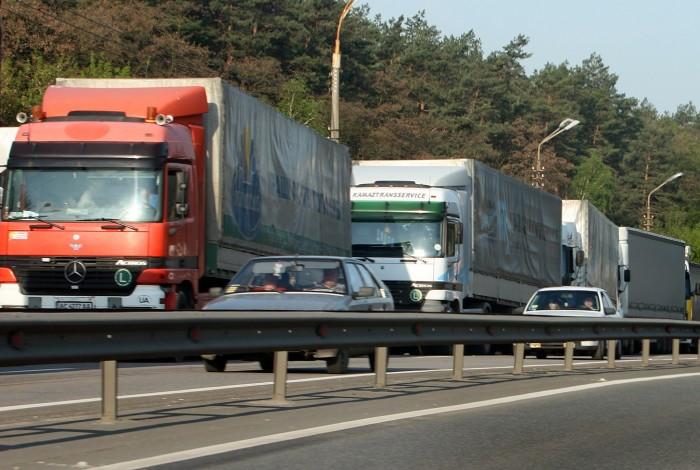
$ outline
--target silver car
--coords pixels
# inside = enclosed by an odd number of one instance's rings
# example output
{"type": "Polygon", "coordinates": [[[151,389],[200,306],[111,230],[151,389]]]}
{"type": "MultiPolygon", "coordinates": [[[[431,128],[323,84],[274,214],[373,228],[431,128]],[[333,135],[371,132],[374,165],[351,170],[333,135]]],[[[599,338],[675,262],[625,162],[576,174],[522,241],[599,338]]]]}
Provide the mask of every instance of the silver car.
{"type": "MultiPolygon", "coordinates": [[[[223,295],[207,304],[204,310],[243,311],[394,311],[393,299],[388,289],[368,268],[362,260],[354,258],[322,256],[275,256],[256,258],[248,261],[225,288],[223,295]]],[[[289,351],[289,360],[326,360],[328,373],[346,373],[350,356],[371,354],[372,350],[323,349],[321,350],[289,351]]],[[[228,359],[258,360],[263,371],[271,371],[273,366],[273,353],[257,353],[241,355],[227,355],[213,354],[203,356],[206,370],[212,372],[224,372],[228,359]]]]}

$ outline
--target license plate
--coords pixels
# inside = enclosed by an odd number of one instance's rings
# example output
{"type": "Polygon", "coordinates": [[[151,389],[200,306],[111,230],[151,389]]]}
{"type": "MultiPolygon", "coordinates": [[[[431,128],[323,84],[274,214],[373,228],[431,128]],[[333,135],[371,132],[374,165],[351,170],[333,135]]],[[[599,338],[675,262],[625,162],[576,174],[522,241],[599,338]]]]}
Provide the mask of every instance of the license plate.
{"type": "Polygon", "coordinates": [[[63,301],[57,301],[56,304],[56,308],[63,309],[89,309],[93,308],[93,302],[85,302],[63,301]]]}

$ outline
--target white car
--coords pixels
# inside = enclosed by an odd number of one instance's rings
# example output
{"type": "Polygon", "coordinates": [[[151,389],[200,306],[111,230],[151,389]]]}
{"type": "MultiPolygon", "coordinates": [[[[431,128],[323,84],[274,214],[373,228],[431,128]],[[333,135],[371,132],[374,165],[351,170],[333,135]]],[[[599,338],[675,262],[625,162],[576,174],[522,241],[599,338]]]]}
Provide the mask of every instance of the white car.
{"type": "MultiPolygon", "coordinates": [[[[567,317],[595,317],[622,318],[621,310],[617,309],[605,290],[600,288],[566,286],[539,289],[530,299],[522,311],[523,315],[567,317]]],[[[549,354],[563,354],[564,343],[527,343],[525,347],[525,353],[533,354],[538,358],[544,359],[549,354]]],[[[573,352],[589,355],[595,359],[602,359],[605,353],[605,341],[576,341],[573,352]]],[[[616,358],[620,357],[622,344],[618,341],[615,354],[616,358]]]]}

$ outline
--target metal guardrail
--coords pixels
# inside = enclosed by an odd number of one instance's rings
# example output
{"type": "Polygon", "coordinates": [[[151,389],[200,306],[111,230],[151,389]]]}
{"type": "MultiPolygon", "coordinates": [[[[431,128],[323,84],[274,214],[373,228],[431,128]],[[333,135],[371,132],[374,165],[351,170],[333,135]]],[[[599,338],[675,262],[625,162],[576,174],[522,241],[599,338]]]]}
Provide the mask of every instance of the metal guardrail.
{"type": "Polygon", "coordinates": [[[7,339],[0,341],[0,366],[135,359],[175,356],[348,347],[403,346],[443,344],[498,344],[536,342],[560,342],[586,340],[627,340],[689,338],[700,338],[700,323],[675,320],[665,320],[479,315],[427,314],[400,312],[306,312],[142,311],[59,312],[45,311],[0,312],[0,334],[7,339]]]}
{"type": "MultiPolygon", "coordinates": [[[[608,340],[608,350],[615,351],[615,340],[640,340],[643,344],[643,364],[648,365],[649,339],[673,339],[673,363],[677,363],[679,339],[700,338],[700,323],[686,321],[668,320],[439,314],[424,314],[404,312],[234,312],[212,311],[100,311],[80,312],[42,311],[0,311],[0,333],[6,340],[0,340],[0,366],[79,362],[101,362],[102,384],[102,419],[113,420],[117,417],[117,360],[251,352],[275,352],[273,400],[285,400],[286,391],[287,351],[347,347],[375,347],[375,387],[385,387],[387,347],[444,344],[454,345],[454,380],[462,377],[465,344],[516,344],[513,374],[522,374],[524,342],[566,342],[566,370],[571,370],[574,340],[608,340]]],[[[614,367],[614,355],[608,355],[608,367],[614,367]]]]}

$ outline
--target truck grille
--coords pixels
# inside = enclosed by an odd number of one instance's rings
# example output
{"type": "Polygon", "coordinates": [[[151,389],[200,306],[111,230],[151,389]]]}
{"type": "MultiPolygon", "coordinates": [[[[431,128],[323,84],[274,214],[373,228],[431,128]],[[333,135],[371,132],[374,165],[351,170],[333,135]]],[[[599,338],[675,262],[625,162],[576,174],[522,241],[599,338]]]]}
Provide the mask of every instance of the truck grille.
{"type": "Polygon", "coordinates": [[[430,289],[427,288],[417,288],[422,293],[421,298],[418,302],[411,300],[411,292],[415,289],[412,285],[412,281],[384,281],[385,285],[389,288],[394,300],[395,306],[404,309],[419,309],[422,307],[424,300],[422,300],[430,289]]]}
{"type": "Polygon", "coordinates": [[[117,265],[121,261],[129,261],[124,258],[101,258],[52,257],[48,258],[34,257],[9,257],[0,261],[0,265],[11,268],[17,278],[21,291],[25,295],[129,295],[133,292],[138,275],[152,263],[147,261],[146,265],[139,266],[117,265]],[[122,285],[117,282],[117,270],[126,269],[129,274],[122,272],[120,280],[122,285]],[[127,283],[123,282],[127,279],[131,280],[127,283]]]}

